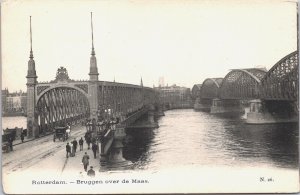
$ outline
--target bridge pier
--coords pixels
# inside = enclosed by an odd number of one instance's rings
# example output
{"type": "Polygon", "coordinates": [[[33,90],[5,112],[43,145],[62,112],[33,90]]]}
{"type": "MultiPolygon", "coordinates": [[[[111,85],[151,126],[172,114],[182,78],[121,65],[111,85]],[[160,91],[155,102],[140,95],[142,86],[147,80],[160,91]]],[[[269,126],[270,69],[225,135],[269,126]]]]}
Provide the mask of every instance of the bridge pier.
{"type": "Polygon", "coordinates": [[[110,162],[115,162],[113,163],[120,162],[126,161],[123,157],[123,149],[124,145],[123,144],[123,140],[125,137],[126,136],[125,129],[123,126],[117,126],[114,133],[114,139],[112,144],[111,149],[108,160],[110,162]]]}
{"type": "Polygon", "coordinates": [[[158,105],[157,109],[155,113],[155,116],[160,117],[161,116],[165,116],[164,112],[163,111],[163,107],[162,109],[163,106],[162,105],[158,105]]]}
{"type": "Polygon", "coordinates": [[[203,99],[199,98],[199,99],[197,98],[194,105],[194,109],[197,111],[199,111],[210,112],[212,103],[212,100],[210,99],[203,99]]]}
{"type": "Polygon", "coordinates": [[[194,105],[194,110],[199,111],[209,112],[211,108],[211,101],[204,101],[199,98],[199,99],[197,98],[194,105]]]}
{"type": "Polygon", "coordinates": [[[154,120],[155,110],[153,105],[151,105],[149,110],[148,113],[147,124],[145,124],[145,127],[150,128],[156,128],[158,127],[158,123],[154,120]]]}
{"type": "Polygon", "coordinates": [[[241,106],[239,101],[237,100],[223,100],[216,98],[217,99],[213,99],[213,100],[210,112],[212,114],[216,114],[233,113],[243,113],[244,111],[244,110],[241,106]]]}
{"type": "Polygon", "coordinates": [[[273,106],[272,105],[272,101],[264,101],[260,99],[255,99],[250,101],[250,111],[247,115],[246,123],[251,124],[262,124],[277,123],[298,122],[298,118],[297,114],[293,111],[292,105],[290,105],[288,101],[280,101],[281,103],[279,104],[277,100],[273,106]],[[278,104],[281,105],[278,108],[278,104]]]}

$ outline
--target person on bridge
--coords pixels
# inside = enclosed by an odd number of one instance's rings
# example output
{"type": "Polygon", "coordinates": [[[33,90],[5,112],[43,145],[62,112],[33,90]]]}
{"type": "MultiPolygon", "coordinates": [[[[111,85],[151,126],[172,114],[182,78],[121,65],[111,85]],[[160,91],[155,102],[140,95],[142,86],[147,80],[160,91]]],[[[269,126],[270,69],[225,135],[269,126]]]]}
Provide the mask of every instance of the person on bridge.
{"type": "Polygon", "coordinates": [[[71,149],[71,152],[70,157],[74,157],[75,156],[75,152],[73,143],[72,141],[70,145],[71,149]]]}
{"type": "Polygon", "coordinates": [[[71,130],[69,125],[68,124],[66,132],[67,136],[67,140],[69,136],[70,138],[71,133],[71,130]]]}
{"type": "Polygon", "coordinates": [[[96,153],[98,149],[98,146],[94,141],[92,145],[92,149],[94,156],[95,160],[96,158],[96,153]]]}
{"type": "Polygon", "coordinates": [[[71,156],[71,148],[69,144],[70,143],[67,143],[66,148],[66,156],[68,159],[70,153],[71,156]]]}
{"type": "Polygon", "coordinates": [[[90,169],[87,173],[87,175],[91,177],[95,177],[95,171],[93,170],[93,166],[90,166],[90,169]]]}
{"type": "Polygon", "coordinates": [[[86,151],[82,159],[82,162],[84,166],[84,170],[87,171],[87,168],[89,164],[89,156],[86,151]]]}
{"type": "Polygon", "coordinates": [[[75,137],[73,141],[72,144],[73,142],[74,151],[74,155],[75,155],[77,148],[78,143],[75,137]]]}
{"type": "Polygon", "coordinates": [[[91,139],[90,135],[91,137],[90,133],[87,132],[85,135],[85,139],[88,146],[88,151],[90,148],[91,139]]]}
{"type": "Polygon", "coordinates": [[[24,134],[25,133],[21,132],[21,138],[22,144],[24,141],[24,134]]]}
{"type": "Polygon", "coordinates": [[[12,134],[10,137],[9,135],[8,141],[10,149],[10,151],[13,151],[13,139],[12,134]]]}
{"type": "Polygon", "coordinates": [[[80,151],[84,150],[83,149],[83,142],[84,142],[81,136],[81,139],[79,141],[80,151]]]}

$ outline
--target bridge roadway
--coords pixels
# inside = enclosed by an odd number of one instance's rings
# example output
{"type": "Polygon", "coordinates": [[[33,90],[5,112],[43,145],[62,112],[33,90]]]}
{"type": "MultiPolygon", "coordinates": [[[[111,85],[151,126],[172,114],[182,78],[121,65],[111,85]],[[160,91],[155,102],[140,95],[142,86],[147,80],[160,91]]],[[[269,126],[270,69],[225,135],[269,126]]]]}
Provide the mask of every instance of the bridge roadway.
{"type": "MultiPolygon", "coordinates": [[[[85,152],[89,153],[90,159],[90,165],[94,167],[94,170],[100,170],[99,158],[99,154],[97,154],[97,159],[93,158],[92,150],[87,150],[87,145],[85,142],[83,147],[83,151],[79,151],[79,146],[75,157],[66,158],[66,151],[65,147],[67,142],[72,141],[75,137],[78,141],[82,136],[84,140],[84,135],[86,131],[85,126],[78,125],[72,127],[72,131],[71,136],[66,142],[60,141],[53,142],[53,135],[44,136],[38,139],[34,139],[24,143],[19,144],[14,146],[14,151],[7,153],[3,153],[2,164],[2,173],[5,178],[8,176],[16,174],[19,176],[23,174],[33,174],[38,170],[42,171],[47,169],[47,174],[52,174],[58,176],[69,174],[74,174],[78,177],[82,171],[84,176],[85,175],[83,167],[81,164],[81,159],[85,152]]],[[[4,179],[4,186],[6,181],[4,179]]]]}

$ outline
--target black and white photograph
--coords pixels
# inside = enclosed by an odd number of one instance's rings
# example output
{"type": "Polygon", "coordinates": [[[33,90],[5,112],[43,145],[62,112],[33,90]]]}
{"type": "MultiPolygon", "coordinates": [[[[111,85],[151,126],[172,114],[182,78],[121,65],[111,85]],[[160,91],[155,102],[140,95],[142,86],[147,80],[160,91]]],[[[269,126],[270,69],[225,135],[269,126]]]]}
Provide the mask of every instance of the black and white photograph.
{"type": "Polygon", "coordinates": [[[1,68],[2,192],[6,194],[120,194],[227,193],[299,193],[299,118],[298,1],[291,0],[123,0],[2,0],[1,5],[1,68]]]}

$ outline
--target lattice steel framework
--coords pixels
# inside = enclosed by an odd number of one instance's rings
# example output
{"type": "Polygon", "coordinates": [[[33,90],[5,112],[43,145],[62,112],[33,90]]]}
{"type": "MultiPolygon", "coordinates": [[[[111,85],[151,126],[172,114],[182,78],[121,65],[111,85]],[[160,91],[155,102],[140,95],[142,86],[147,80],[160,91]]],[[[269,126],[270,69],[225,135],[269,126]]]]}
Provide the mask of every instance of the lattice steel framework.
{"type": "Polygon", "coordinates": [[[222,82],[223,78],[207,78],[202,84],[200,91],[200,98],[203,99],[211,99],[218,98],[218,96],[219,88],[222,82]]]}
{"type": "Polygon", "coordinates": [[[57,87],[59,88],[54,88],[44,93],[40,98],[37,103],[37,112],[38,122],[41,130],[50,130],[59,125],[66,125],[66,123],[71,123],[78,120],[89,117],[89,103],[87,98],[84,94],[77,90],[72,88],[64,87],[57,87]]]}
{"type": "Polygon", "coordinates": [[[110,109],[112,113],[119,113],[123,115],[129,114],[134,112],[150,104],[154,104],[157,100],[156,94],[155,94],[154,90],[146,87],[136,86],[128,84],[117,83],[111,82],[101,82],[98,87],[98,104],[100,112],[102,113],[106,110],[110,109]]]}
{"type": "Polygon", "coordinates": [[[262,96],[261,94],[261,99],[270,100],[285,100],[294,101],[298,100],[299,89],[299,85],[298,68],[299,68],[298,61],[298,50],[288,55],[283,58],[274,65],[268,72],[262,80],[261,90],[262,96]]]}
{"type": "Polygon", "coordinates": [[[261,80],[266,74],[266,70],[262,69],[256,69],[252,68],[254,69],[235,69],[229,72],[224,78],[220,88],[219,98],[223,99],[227,99],[246,100],[259,98],[259,86],[261,82],[261,80]]]}

